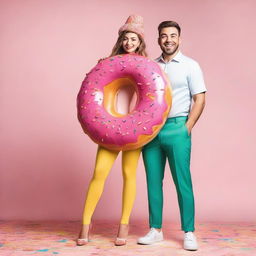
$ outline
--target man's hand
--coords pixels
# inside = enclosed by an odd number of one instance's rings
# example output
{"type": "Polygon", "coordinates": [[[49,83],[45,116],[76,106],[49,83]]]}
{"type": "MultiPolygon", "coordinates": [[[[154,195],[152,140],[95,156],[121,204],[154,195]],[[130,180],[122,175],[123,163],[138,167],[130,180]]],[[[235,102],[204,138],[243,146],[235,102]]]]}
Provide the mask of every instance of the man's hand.
{"type": "Polygon", "coordinates": [[[189,134],[190,134],[192,129],[196,123],[200,116],[204,108],[205,104],[205,93],[201,93],[193,95],[193,100],[194,102],[191,111],[189,115],[188,121],[186,122],[186,126],[188,130],[189,134]]]}
{"type": "Polygon", "coordinates": [[[188,123],[187,121],[186,125],[188,132],[188,133],[190,136],[193,126],[188,124],[188,123]]]}

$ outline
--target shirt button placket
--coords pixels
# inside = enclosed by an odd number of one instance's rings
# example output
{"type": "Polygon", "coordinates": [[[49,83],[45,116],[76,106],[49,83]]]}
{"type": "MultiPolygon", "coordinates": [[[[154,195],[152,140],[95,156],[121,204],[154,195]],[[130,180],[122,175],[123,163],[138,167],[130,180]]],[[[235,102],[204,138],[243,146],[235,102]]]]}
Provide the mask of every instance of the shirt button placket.
{"type": "Polygon", "coordinates": [[[164,67],[164,71],[167,72],[167,63],[165,63],[164,67]]]}

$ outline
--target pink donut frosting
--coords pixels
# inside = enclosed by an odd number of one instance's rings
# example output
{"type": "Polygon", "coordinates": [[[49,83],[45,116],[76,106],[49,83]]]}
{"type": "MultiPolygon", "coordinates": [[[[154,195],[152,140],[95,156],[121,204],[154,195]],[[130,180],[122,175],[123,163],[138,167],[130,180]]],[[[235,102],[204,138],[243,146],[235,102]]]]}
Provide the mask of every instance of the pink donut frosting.
{"type": "Polygon", "coordinates": [[[125,150],[134,149],[133,144],[137,148],[142,146],[154,138],[164,123],[170,110],[171,100],[169,83],[158,64],[151,60],[145,57],[133,54],[126,54],[107,58],[98,63],[86,76],[83,82],[77,98],[78,117],[83,129],[90,137],[93,141],[107,148],[119,150],[125,150]],[[133,80],[137,88],[137,102],[134,110],[130,113],[124,116],[118,117],[112,115],[105,109],[103,103],[104,97],[104,87],[119,78],[128,78],[133,80]],[[141,135],[146,135],[141,143],[137,143],[141,135]]]}

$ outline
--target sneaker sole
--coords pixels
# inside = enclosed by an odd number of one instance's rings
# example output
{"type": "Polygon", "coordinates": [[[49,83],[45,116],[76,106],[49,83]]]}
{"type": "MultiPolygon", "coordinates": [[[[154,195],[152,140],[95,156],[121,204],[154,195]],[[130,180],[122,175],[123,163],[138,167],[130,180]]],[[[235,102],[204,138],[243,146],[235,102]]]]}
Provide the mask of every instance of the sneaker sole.
{"type": "Polygon", "coordinates": [[[197,248],[184,248],[184,250],[191,251],[197,251],[199,249],[197,248]]]}
{"type": "Polygon", "coordinates": [[[163,239],[164,240],[154,241],[156,242],[147,243],[137,242],[137,244],[142,245],[150,245],[162,242],[163,241],[165,240],[163,239]]]}

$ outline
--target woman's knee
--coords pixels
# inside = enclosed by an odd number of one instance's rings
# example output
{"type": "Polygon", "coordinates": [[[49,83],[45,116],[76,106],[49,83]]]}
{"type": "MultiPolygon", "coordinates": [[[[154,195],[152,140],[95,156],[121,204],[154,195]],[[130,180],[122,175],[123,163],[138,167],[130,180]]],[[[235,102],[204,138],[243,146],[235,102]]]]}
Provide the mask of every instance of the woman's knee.
{"type": "Polygon", "coordinates": [[[129,181],[135,180],[136,182],[136,168],[132,168],[126,167],[127,168],[123,168],[123,178],[127,180],[131,180],[129,181]]]}
{"type": "Polygon", "coordinates": [[[108,173],[103,166],[96,166],[94,171],[93,180],[105,180],[107,178],[108,174],[108,173]]]}

